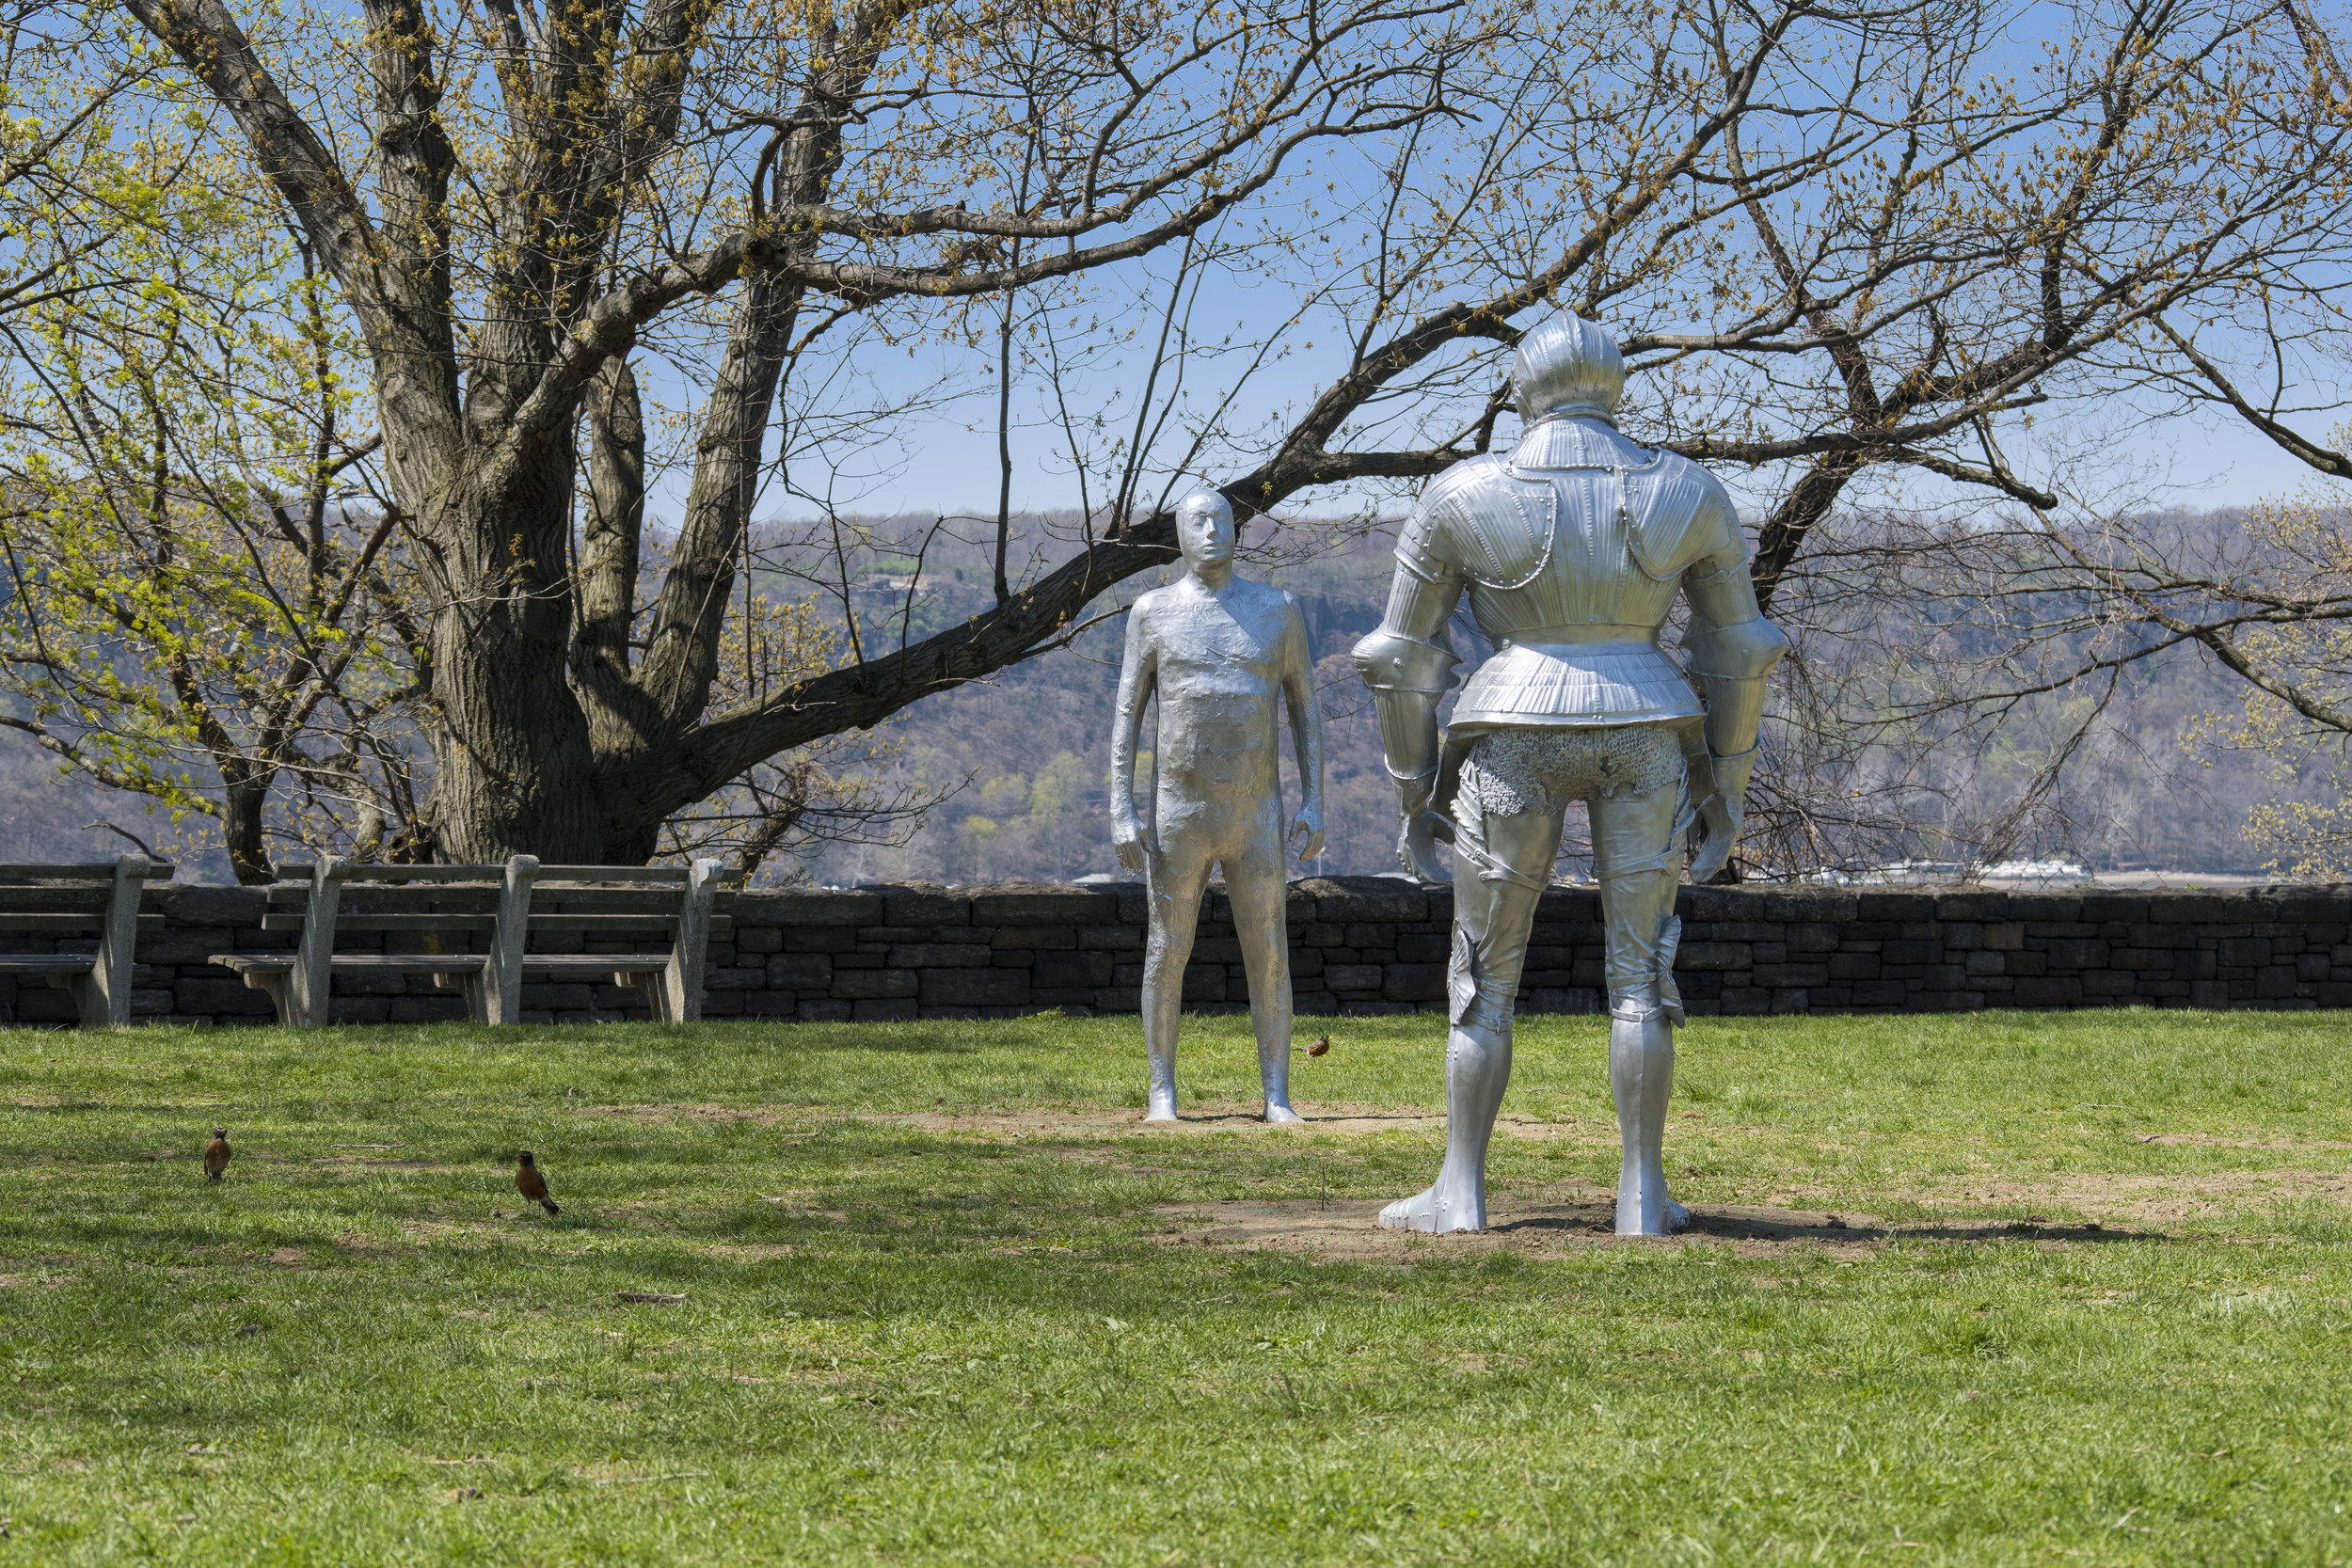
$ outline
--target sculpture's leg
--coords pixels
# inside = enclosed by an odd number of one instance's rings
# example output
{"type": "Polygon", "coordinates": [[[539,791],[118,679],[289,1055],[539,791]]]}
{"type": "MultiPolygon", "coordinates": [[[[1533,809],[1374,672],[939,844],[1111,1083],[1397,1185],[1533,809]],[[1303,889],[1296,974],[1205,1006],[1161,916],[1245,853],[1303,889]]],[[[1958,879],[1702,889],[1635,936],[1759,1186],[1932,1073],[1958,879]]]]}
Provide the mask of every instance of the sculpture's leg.
{"type": "Polygon", "coordinates": [[[1140,999],[1149,1068],[1147,1121],[1177,1121],[1174,1072],[1184,973],[1194,942],[1200,899],[1208,879],[1213,857],[1200,848],[1200,835],[1163,832],[1158,851],[1146,859],[1150,921],[1140,999]]]}
{"type": "Polygon", "coordinates": [[[1673,1023],[1662,1008],[1629,998],[1613,1006],[1610,1040],[1611,1083],[1620,1126],[1622,1151],[1615,1222],[1617,1235],[1663,1235],[1688,1222],[1687,1211],[1669,1197],[1662,1164],[1662,1136],[1672,1087],[1674,1057],[1673,1023]]]}
{"type": "Polygon", "coordinates": [[[1592,801],[1591,808],[1606,932],[1607,977],[1611,1003],[1610,1073],[1621,1132],[1621,1170],[1614,1226],[1619,1235],[1663,1235],[1688,1223],[1688,1212],[1668,1195],[1662,1162],[1662,1138],[1672,1089],[1675,1024],[1680,1010],[1671,985],[1666,935],[1679,878],[1679,847],[1673,843],[1678,791],[1670,787],[1629,800],[1592,801]]]}
{"type": "Polygon", "coordinates": [[[1535,909],[1556,856],[1563,812],[1536,810],[1505,816],[1490,815],[1467,795],[1455,804],[1454,876],[1455,928],[1449,975],[1449,1035],[1447,1059],[1447,1150],[1437,1182],[1422,1193],[1386,1206],[1378,1222],[1385,1228],[1442,1232],[1486,1228],[1485,1159],[1510,1073],[1513,1009],[1535,909]]]}
{"type": "Polygon", "coordinates": [[[1242,854],[1224,861],[1225,882],[1249,988],[1251,1019],[1258,1047],[1266,1121],[1274,1124],[1303,1120],[1290,1104],[1289,1075],[1293,1003],[1287,951],[1287,895],[1279,819],[1271,819],[1242,854]]]}

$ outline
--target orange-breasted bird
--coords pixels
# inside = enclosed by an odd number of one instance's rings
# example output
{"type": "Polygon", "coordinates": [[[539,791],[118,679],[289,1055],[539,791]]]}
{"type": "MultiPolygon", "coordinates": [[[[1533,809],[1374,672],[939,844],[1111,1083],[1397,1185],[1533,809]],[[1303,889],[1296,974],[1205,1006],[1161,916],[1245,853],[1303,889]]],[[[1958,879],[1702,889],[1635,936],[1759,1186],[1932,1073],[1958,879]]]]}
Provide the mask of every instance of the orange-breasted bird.
{"type": "Polygon", "coordinates": [[[515,1174],[516,1186],[525,1199],[539,1204],[549,1215],[560,1213],[560,1208],[549,1196],[548,1188],[543,1175],[535,1165],[533,1151],[522,1150],[518,1152],[518,1165],[515,1174]]]}
{"type": "Polygon", "coordinates": [[[221,1180],[233,1154],[227,1140],[227,1128],[215,1128],[211,1140],[204,1148],[202,1156],[202,1167],[208,1180],[214,1181],[221,1180]]]}
{"type": "Polygon", "coordinates": [[[1307,1054],[1311,1056],[1319,1056],[1327,1053],[1330,1048],[1330,1035],[1327,1032],[1315,1042],[1307,1048],[1307,1054]]]}

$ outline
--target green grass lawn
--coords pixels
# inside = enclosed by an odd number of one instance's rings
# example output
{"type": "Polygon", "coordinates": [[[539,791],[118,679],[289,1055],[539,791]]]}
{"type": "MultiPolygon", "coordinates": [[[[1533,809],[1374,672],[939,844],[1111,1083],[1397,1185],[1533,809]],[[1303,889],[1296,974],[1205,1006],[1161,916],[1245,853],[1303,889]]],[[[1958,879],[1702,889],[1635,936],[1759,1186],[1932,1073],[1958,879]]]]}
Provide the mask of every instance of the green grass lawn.
{"type": "MultiPolygon", "coordinates": [[[[1685,1032],[1669,1166],[1686,1201],[1850,1215],[1842,1239],[1398,1243],[1387,1254],[1171,1244],[1168,1206],[1229,1201],[1363,1216],[1435,1174],[1437,1131],[1140,1130],[1142,1061],[1136,1022],[70,1034],[0,1031],[0,1562],[335,1563],[1748,1561],[2324,1563],[2352,1560],[2352,1026],[2344,1017],[2127,1013],[1696,1022],[1685,1032]],[[523,1213],[508,1175],[516,1148],[537,1149],[564,1212],[523,1213]],[[207,1186],[195,1160],[215,1121],[233,1129],[230,1180],[207,1186]]],[[[1527,1020],[1494,1167],[1497,1218],[1614,1180],[1599,1021],[1527,1020]]],[[[1442,1036],[1426,1019],[1344,1021],[1329,1056],[1297,1065],[1300,1106],[1438,1107],[1442,1036]]],[[[1188,1023],[1185,1105],[1246,1098],[1255,1069],[1241,1020],[1188,1023]]]]}

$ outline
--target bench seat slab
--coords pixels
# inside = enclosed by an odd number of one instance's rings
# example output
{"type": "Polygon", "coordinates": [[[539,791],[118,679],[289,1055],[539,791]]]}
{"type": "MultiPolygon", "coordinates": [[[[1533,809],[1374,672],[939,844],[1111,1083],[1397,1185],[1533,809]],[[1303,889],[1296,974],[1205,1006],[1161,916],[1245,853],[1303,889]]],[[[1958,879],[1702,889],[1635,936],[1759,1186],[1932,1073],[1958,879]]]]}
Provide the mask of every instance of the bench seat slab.
{"type": "MultiPolygon", "coordinates": [[[[478,974],[486,966],[486,957],[476,954],[336,954],[331,960],[332,969],[341,972],[437,974],[478,974]]],[[[209,961],[240,974],[291,974],[297,961],[294,956],[214,955],[209,961]]]]}

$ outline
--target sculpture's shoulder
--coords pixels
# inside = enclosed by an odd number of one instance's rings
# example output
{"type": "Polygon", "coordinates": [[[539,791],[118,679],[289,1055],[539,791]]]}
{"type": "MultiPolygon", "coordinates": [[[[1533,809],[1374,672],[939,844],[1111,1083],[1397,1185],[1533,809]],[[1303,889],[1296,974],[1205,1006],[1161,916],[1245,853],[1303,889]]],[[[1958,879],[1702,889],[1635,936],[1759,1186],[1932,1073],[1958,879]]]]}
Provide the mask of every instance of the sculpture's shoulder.
{"type": "Polygon", "coordinates": [[[1130,604],[1128,611],[1131,637],[1141,637],[1148,641],[1157,623],[1162,620],[1172,600],[1177,584],[1171,584],[1141,594],[1130,604]]]}
{"type": "Polygon", "coordinates": [[[1745,550],[1736,511],[1723,483],[1701,464],[1673,451],[1661,450],[1653,466],[1626,476],[1629,549],[1645,573],[1659,581],[1677,577],[1698,562],[1745,550]]]}
{"type": "Polygon", "coordinates": [[[1397,555],[1415,566],[1461,568],[1465,562],[1459,546],[1465,536],[1477,537],[1481,516],[1506,503],[1513,482],[1506,462],[1495,453],[1482,453],[1455,463],[1433,479],[1423,492],[1421,502],[1399,539],[1397,555]]]}
{"type": "Polygon", "coordinates": [[[1498,499],[1510,484],[1510,470],[1504,457],[1489,451],[1472,456],[1452,465],[1432,480],[1422,495],[1422,511],[1424,515],[1444,514],[1451,516],[1498,499]]]}
{"type": "Polygon", "coordinates": [[[1399,559],[1433,577],[1439,568],[1490,588],[1518,585],[1541,569],[1549,557],[1558,506],[1549,483],[1519,474],[1501,455],[1484,454],[1453,466],[1431,485],[1417,515],[1418,531],[1399,540],[1399,559]]]}

